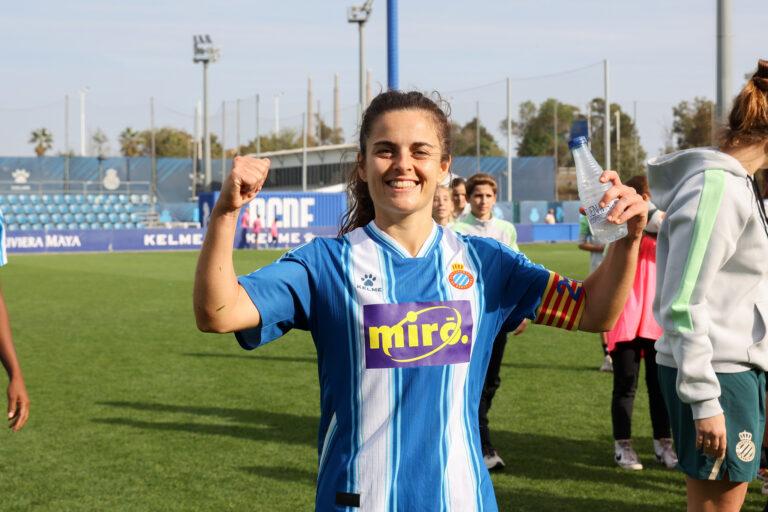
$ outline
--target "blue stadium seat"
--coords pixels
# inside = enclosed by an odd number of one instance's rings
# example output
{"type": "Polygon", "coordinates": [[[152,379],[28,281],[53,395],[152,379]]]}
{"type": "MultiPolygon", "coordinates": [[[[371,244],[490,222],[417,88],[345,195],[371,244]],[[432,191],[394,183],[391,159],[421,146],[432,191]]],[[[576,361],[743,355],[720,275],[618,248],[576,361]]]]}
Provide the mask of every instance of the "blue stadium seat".
{"type": "Polygon", "coordinates": [[[85,199],[84,195],[80,194],[76,194],[75,197],[75,202],[78,204],[83,204],[86,202],[85,199]]]}
{"type": "Polygon", "coordinates": [[[113,229],[118,230],[122,230],[124,226],[123,225],[122,223],[118,222],[117,222],[113,224],[113,229]]]}
{"type": "Polygon", "coordinates": [[[113,205],[113,211],[117,213],[120,213],[124,211],[124,205],[120,203],[116,203],[113,205]]]}
{"type": "Polygon", "coordinates": [[[74,214],[74,221],[78,223],[80,223],[84,222],[85,218],[85,217],[81,212],[80,214],[79,212],[74,214]]]}
{"type": "Polygon", "coordinates": [[[91,204],[87,203],[83,203],[80,207],[80,211],[85,214],[85,213],[89,213],[93,211],[93,208],[91,204]]]}
{"type": "Polygon", "coordinates": [[[85,197],[86,202],[90,204],[94,203],[95,196],[92,194],[86,194],[85,197]]]}
{"type": "Polygon", "coordinates": [[[34,212],[34,205],[28,203],[23,205],[23,212],[27,214],[35,213],[34,212]]]}
{"type": "Polygon", "coordinates": [[[85,221],[89,223],[94,223],[96,220],[96,216],[94,213],[90,213],[90,212],[86,214],[85,215],[85,221]]]}
{"type": "Polygon", "coordinates": [[[92,223],[91,224],[91,229],[96,230],[101,229],[101,224],[96,222],[92,223]]]}
{"type": "Polygon", "coordinates": [[[130,213],[136,209],[137,207],[134,205],[130,203],[123,205],[123,210],[128,213],[130,213]]]}
{"type": "Polygon", "coordinates": [[[24,231],[29,230],[31,226],[28,224],[20,224],[19,227],[20,230],[24,231]]]}
{"type": "Polygon", "coordinates": [[[57,205],[53,204],[46,204],[46,211],[50,214],[52,214],[58,211],[57,205]]]}
{"type": "Polygon", "coordinates": [[[139,204],[141,200],[140,196],[137,194],[131,194],[129,198],[131,204],[139,204]]]}
{"type": "Polygon", "coordinates": [[[39,218],[37,214],[33,213],[27,215],[27,222],[31,224],[35,224],[39,222],[39,218]]]}
{"type": "Polygon", "coordinates": [[[9,224],[8,227],[9,231],[15,231],[19,229],[19,228],[18,224],[9,224]]]}
{"type": "Polygon", "coordinates": [[[141,197],[141,203],[146,205],[150,204],[150,196],[147,194],[143,194],[141,197]]]}
{"type": "Polygon", "coordinates": [[[11,212],[15,214],[18,214],[23,213],[23,206],[19,204],[12,204],[11,207],[11,212]]]}
{"type": "Polygon", "coordinates": [[[126,222],[124,223],[125,229],[135,229],[135,224],[131,222],[126,222]]]}
{"type": "Polygon", "coordinates": [[[57,224],[61,223],[62,217],[61,219],[61,214],[57,213],[53,213],[52,215],[51,213],[51,222],[57,224]]]}
{"type": "Polygon", "coordinates": [[[137,224],[136,222],[136,227],[140,229],[142,229],[146,228],[146,224],[143,222],[138,222],[137,224]]]}
{"type": "Polygon", "coordinates": [[[46,208],[45,205],[41,204],[35,204],[34,207],[34,212],[40,214],[46,212],[46,208]]]}
{"type": "Polygon", "coordinates": [[[39,221],[44,224],[50,222],[50,215],[46,213],[42,213],[38,215],[39,221]]]}
{"type": "Polygon", "coordinates": [[[24,204],[25,204],[29,202],[27,194],[20,194],[18,197],[19,203],[24,204]]]}
{"type": "Polygon", "coordinates": [[[9,213],[4,215],[4,219],[6,224],[11,224],[15,223],[15,216],[13,213],[9,213]]]}
{"type": "Polygon", "coordinates": [[[71,194],[68,194],[64,195],[64,203],[69,204],[74,202],[74,196],[71,195],[71,194]]]}
{"type": "Polygon", "coordinates": [[[51,223],[45,223],[43,227],[46,231],[55,229],[55,225],[51,223]]]}
{"type": "Polygon", "coordinates": [[[118,221],[119,219],[119,218],[118,214],[113,212],[114,213],[109,213],[108,216],[109,222],[114,223],[118,221]]]}
{"type": "Polygon", "coordinates": [[[107,194],[106,202],[112,204],[113,204],[119,201],[116,195],[114,194],[109,194],[108,196],[107,194]]]}
{"type": "Polygon", "coordinates": [[[51,202],[51,198],[49,195],[45,194],[44,193],[41,197],[41,201],[43,204],[47,204],[51,202]]]}
{"type": "Polygon", "coordinates": [[[106,213],[110,213],[114,211],[114,204],[110,203],[105,203],[103,206],[103,211],[106,213]]]}
{"type": "Polygon", "coordinates": [[[6,196],[1,194],[0,195],[0,205],[2,205],[6,203],[6,196]]]}
{"type": "Polygon", "coordinates": [[[140,215],[137,213],[132,213],[130,217],[132,222],[140,222],[141,220],[141,215],[140,215]]]}
{"type": "Polygon", "coordinates": [[[127,213],[120,213],[119,216],[119,221],[123,223],[126,223],[130,221],[130,215],[127,213]]]}
{"type": "Polygon", "coordinates": [[[74,218],[73,214],[66,212],[68,213],[64,213],[62,217],[63,222],[69,224],[73,222],[74,222],[74,218]]]}
{"type": "Polygon", "coordinates": [[[90,229],[90,224],[84,222],[79,224],[79,229],[82,230],[86,230],[90,229]]]}
{"type": "Polygon", "coordinates": [[[67,225],[63,223],[57,223],[56,225],[56,229],[60,230],[64,230],[67,229],[67,225]]]}
{"type": "Polygon", "coordinates": [[[113,227],[111,223],[107,222],[103,223],[102,224],[102,229],[112,229],[113,227]]]}
{"type": "Polygon", "coordinates": [[[43,224],[37,223],[36,223],[31,226],[32,231],[33,230],[43,230],[43,224]]]}
{"type": "Polygon", "coordinates": [[[104,194],[98,194],[94,199],[94,203],[101,204],[105,203],[106,202],[106,198],[104,194]]]}
{"type": "Polygon", "coordinates": [[[92,211],[97,214],[100,213],[102,213],[104,210],[104,206],[98,203],[94,203],[92,207],[92,211]]]}
{"type": "Polygon", "coordinates": [[[67,204],[59,204],[57,207],[59,213],[64,214],[64,213],[68,213],[69,209],[67,204]]]}
{"type": "Polygon", "coordinates": [[[52,196],[52,202],[55,204],[61,204],[64,202],[63,197],[63,196],[59,194],[56,194],[52,196]]]}
{"type": "Polygon", "coordinates": [[[125,194],[119,194],[118,197],[118,202],[121,203],[125,203],[129,202],[128,200],[128,196],[125,194]]]}
{"type": "Polygon", "coordinates": [[[39,204],[40,202],[40,196],[36,194],[31,194],[29,197],[30,203],[35,204],[39,204]]]}
{"type": "Polygon", "coordinates": [[[79,226],[78,224],[73,222],[74,223],[70,223],[67,225],[67,229],[72,230],[76,230],[80,227],[79,226]]]}
{"type": "Polygon", "coordinates": [[[108,221],[108,217],[106,213],[99,213],[98,215],[97,213],[97,218],[98,222],[103,223],[107,222],[108,221]]]}
{"type": "Polygon", "coordinates": [[[16,217],[16,222],[20,224],[24,224],[27,222],[27,218],[26,214],[22,213],[19,213],[16,217]]]}
{"type": "Polygon", "coordinates": [[[80,207],[81,206],[75,203],[71,203],[73,204],[69,204],[69,212],[75,214],[73,213],[77,213],[81,211],[80,207]]]}
{"type": "Polygon", "coordinates": [[[14,204],[18,203],[18,199],[17,195],[13,194],[9,194],[7,197],[8,203],[10,204],[14,204]]]}

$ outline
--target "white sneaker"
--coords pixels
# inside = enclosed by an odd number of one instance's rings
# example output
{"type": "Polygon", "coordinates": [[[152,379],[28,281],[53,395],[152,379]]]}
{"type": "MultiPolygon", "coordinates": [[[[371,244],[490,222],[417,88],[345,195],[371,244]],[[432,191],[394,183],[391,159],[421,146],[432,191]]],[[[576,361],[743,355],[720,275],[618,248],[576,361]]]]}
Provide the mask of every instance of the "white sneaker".
{"type": "Polygon", "coordinates": [[[599,371],[604,372],[613,372],[613,368],[612,359],[610,355],[606,354],[602,364],[599,369],[599,371]]]}
{"type": "Polygon", "coordinates": [[[639,460],[639,458],[631,445],[631,440],[617,440],[615,443],[615,460],[618,466],[624,469],[633,470],[642,470],[643,467],[639,460]]]}
{"type": "Polygon", "coordinates": [[[495,449],[487,450],[483,457],[486,468],[490,471],[500,470],[504,468],[505,464],[503,460],[498,454],[495,449]]]}
{"type": "Polygon", "coordinates": [[[672,439],[668,438],[657,439],[653,439],[654,450],[657,461],[670,469],[675,468],[678,462],[677,456],[673,447],[672,439]]]}

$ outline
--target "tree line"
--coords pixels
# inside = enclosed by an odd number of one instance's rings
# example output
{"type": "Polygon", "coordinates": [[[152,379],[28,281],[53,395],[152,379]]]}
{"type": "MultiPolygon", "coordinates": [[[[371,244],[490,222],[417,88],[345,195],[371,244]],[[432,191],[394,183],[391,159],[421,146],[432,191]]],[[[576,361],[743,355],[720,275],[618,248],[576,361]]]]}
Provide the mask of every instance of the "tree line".
{"type": "MultiPolygon", "coordinates": [[[[603,128],[604,116],[603,99],[593,98],[586,113],[575,106],[550,98],[537,105],[531,101],[520,103],[517,119],[512,124],[512,134],[517,140],[517,155],[522,156],[556,156],[560,166],[571,166],[572,162],[567,143],[572,124],[576,121],[588,121],[593,153],[602,165],[604,143],[603,128]]],[[[667,133],[665,152],[693,147],[713,145],[715,127],[713,121],[714,103],[706,98],[697,97],[690,101],[682,101],[673,107],[673,122],[667,133]]],[[[611,124],[612,166],[628,176],[642,171],[646,153],[640,142],[634,119],[617,104],[611,103],[611,124]],[[616,114],[620,120],[618,148],[616,138],[616,114]]],[[[287,127],[279,132],[260,136],[258,145],[255,138],[236,148],[226,150],[226,157],[259,151],[264,152],[301,148],[303,144],[302,133],[287,127]]],[[[159,157],[192,157],[194,138],[188,131],[172,127],[162,127],[155,130],[155,155],[159,157]]],[[[147,156],[151,154],[152,131],[127,127],[118,135],[119,154],[128,157],[147,156]]],[[[465,124],[452,123],[453,154],[457,156],[475,156],[477,151],[478,119],[474,118],[465,124]]],[[[308,147],[341,143],[345,140],[342,130],[330,128],[318,114],[316,132],[308,137],[308,147]]],[[[479,128],[480,154],[484,156],[504,156],[505,152],[488,129],[481,122],[479,128]]],[[[32,130],[29,141],[37,156],[44,156],[53,146],[53,135],[47,128],[32,130]]],[[[91,138],[92,153],[104,157],[109,153],[109,140],[102,130],[98,129],[91,138]]],[[[221,158],[223,149],[218,136],[211,132],[211,158],[221,158]]],[[[506,119],[501,119],[500,130],[506,135],[506,119]]]]}

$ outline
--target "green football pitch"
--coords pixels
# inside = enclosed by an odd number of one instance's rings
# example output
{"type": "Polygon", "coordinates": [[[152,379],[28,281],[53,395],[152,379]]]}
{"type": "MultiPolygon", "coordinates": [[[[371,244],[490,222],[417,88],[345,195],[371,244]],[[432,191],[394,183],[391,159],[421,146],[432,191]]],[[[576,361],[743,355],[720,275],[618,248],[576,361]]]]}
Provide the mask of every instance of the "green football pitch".
{"type": "MultiPolygon", "coordinates": [[[[32,402],[30,421],[21,433],[0,432],[0,510],[48,511],[111,510],[151,511],[228,510],[297,511],[313,508],[317,461],[318,388],[315,349],[307,333],[296,331],[257,351],[242,351],[232,336],[198,333],[190,306],[196,253],[156,253],[12,256],[0,276],[32,402]]],[[[506,471],[492,476],[501,511],[676,511],[684,509],[683,477],[660,467],[653,458],[646,392],[641,379],[634,417],[635,445],[646,468],[639,472],[625,472],[614,465],[609,411],[612,376],[596,371],[602,358],[597,335],[532,327],[523,335],[509,340],[502,369],[502,384],[490,415],[495,445],[508,464],[506,471]]],[[[584,277],[588,257],[572,245],[526,245],[522,247],[532,259],[572,277],[584,277]]],[[[276,251],[236,253],[237,272],[245,273],[278,257],[276,251]]],[[[745,510],[759,510],[763,502],[757,482],[752,484],[745,510]]]]}

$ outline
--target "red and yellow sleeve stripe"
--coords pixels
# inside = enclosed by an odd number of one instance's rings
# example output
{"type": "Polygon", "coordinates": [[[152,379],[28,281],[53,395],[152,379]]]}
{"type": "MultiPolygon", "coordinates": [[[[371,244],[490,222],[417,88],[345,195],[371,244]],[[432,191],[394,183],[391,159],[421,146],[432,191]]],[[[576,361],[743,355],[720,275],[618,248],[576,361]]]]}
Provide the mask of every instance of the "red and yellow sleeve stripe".
{"type": "Polygon", "coordinates": [[[578,328],[584,310],[585,300],[585,291],[581,282],[562,277],[558,273],[550,272],[550,277],[542,295],[542,302],[534,323],[570,330],[574,330],[578,328]]]}

